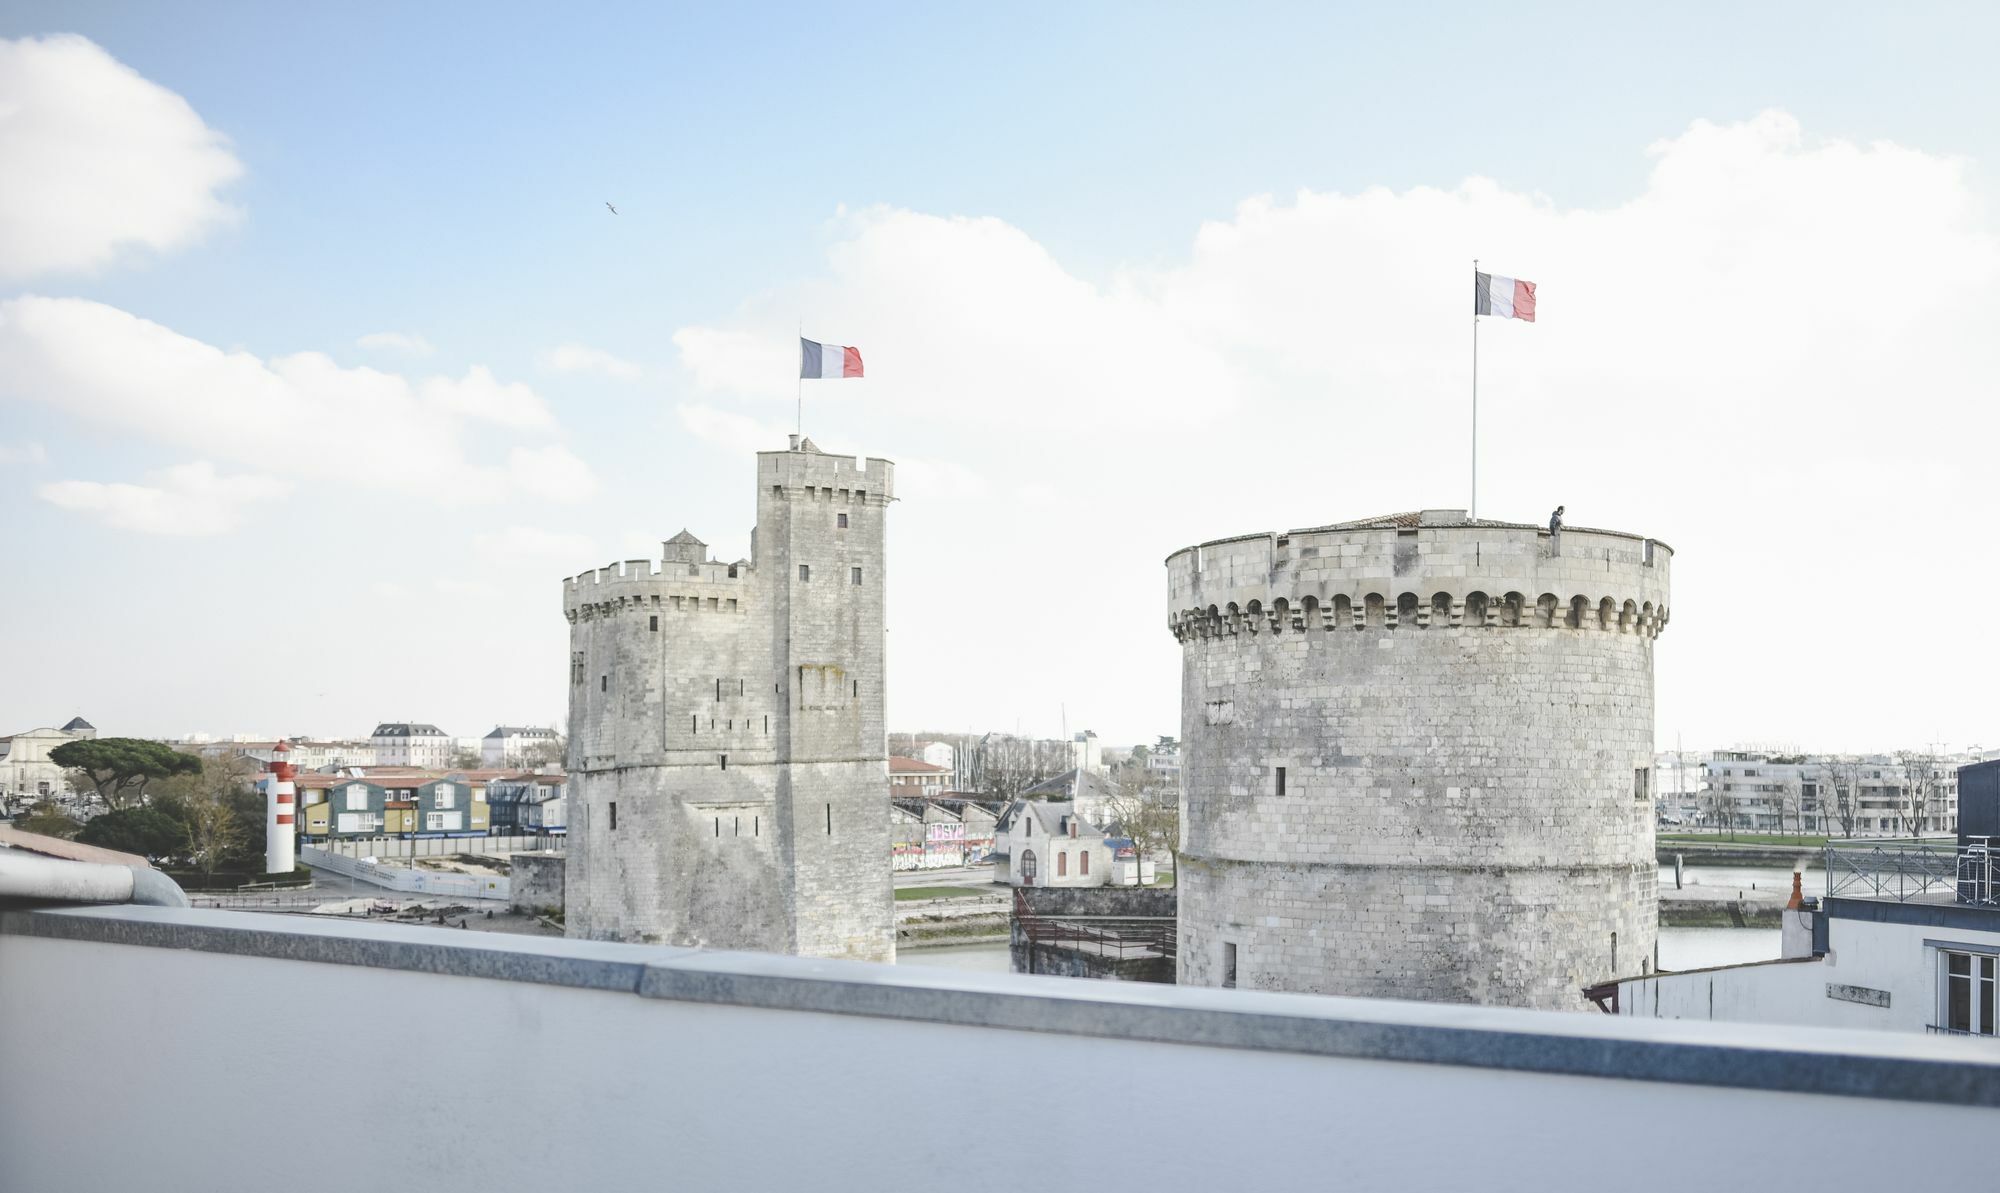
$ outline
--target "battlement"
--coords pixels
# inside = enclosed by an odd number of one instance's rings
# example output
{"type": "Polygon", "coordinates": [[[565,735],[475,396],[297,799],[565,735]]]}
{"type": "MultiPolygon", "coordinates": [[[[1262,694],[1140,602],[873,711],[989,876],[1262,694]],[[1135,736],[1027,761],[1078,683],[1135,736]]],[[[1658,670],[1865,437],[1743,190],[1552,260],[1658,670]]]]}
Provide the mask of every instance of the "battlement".
{"type": "Polygon", "coordinates": [[[795,437],[794,449],[758,453],[758,478],[763,489],[780,488],[789,496],[803,495],[830,501],[885,504],[893,499],[894,463],[885,459],[825,454],[808,440],[795,437]]]}
{"type": "Polygon", "coordinates": [[[681,607],[687,602],[715,602],[720,609],[725,601],[730,608],[746,599],[755,568],[746,560],[733,563],[706,561],[698,563],[669,560],[658,563],[641,559],[614,563],[563,580],[564,609],[573,622],[581,610],[632,603],[681,607]]]}
{"type": "Polygon", "coordinates": [[[1672,550],[1662,542],[1617,531],[1566,527],[1558,537],[1532,525],[1466,520],[1460,511],[1430,511],[1369,521],[1211,541],[1169,555],[1169,628],[1179,640],[1295,629],[1492,628],[1599,629],[1656,636],[1667,624],[1672,550]]]}

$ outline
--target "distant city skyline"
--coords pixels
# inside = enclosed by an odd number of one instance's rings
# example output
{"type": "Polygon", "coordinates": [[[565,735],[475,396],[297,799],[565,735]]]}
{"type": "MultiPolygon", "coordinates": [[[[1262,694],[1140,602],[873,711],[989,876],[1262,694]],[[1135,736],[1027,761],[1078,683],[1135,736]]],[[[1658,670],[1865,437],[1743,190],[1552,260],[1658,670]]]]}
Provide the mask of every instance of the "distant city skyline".
{"type": "Polygon", "coordinates": [[[729,560],[748,555],[754,501],[744,463],[793,428],[797,334],[862,349],[866,379],[804,385],[804,428],[823,448],[895,459],[900,499],[888,514],[888,722],[899,730],[1094,731],[1119,745],[1179,732],[1179,650],[1166,628],[1165,556],[1196,541],[1467,503],[1471,263],[1539,284],[1539,321],[1481,327],[1479,513],[1656,535],[1675,549],[1674,611],[1658,657],[1658,748],[1779,740],[1816,752],[1998,744],[1979,609],[2000,576],[1985,524],[2000,298],[1991,45],[2000,11],[1941,5],[1878,12],[1708,6],[1579,22],[1568,8],[1166,14],[1129,5],[1007,13],[863,11],[841,26],[851,59],[829,64],[811,23],[765,13],[463,6],[232,7],[20,2],[0,8],[0,174],[37,183],[0,190],[0,518],[8,527],[0,733],[86,716],[106,734],[362,734],[386,712],[418,714],[467,737],[499,724],[561,725],[566,697],[562,577],[644,556],[685,526],[729,560]]]}

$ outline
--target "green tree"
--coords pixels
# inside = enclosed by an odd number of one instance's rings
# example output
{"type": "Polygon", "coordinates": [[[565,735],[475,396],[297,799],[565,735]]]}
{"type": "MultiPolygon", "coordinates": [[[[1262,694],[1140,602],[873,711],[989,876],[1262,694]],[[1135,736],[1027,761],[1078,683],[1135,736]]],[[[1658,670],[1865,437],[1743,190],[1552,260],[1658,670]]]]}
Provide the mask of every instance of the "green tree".
{"type": "Polygon", "coordinates": [[[117,811],[142,802],[147,783],[176,775],[200,773],[201,759],[158,742],[127,738],[100,738],[66,742],[49,752],[50,760],[83,776],[111,810],[117,811]]]}
{"type": "Polygon", "coordinates": [[[75,820],[59,812],[52,802],[44,800],[35,804],[28,813],[14,822],[16,827],[25,832],[65,839],[74,839],[83,826],[75,820]]]}
{"type": "Polygon", "coordinates": [[[84,825],[76,839],[82,843],[139,855],[155,860],[184,856],[189,852],[191,843],[187,827],[177,820],[151,808],[128,808],[96,816],[84,825]]]}

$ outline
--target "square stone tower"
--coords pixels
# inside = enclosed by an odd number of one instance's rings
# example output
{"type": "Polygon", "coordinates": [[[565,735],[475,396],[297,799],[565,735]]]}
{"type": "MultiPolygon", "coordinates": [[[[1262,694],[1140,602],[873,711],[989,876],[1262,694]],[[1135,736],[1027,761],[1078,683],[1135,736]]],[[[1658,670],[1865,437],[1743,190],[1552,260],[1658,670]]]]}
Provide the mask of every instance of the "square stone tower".
{"type": "Polygon", "coordinates": [[[824,454],[797,436],[786,450],[759,453],[752,560],[709,561],[706,545],[684,531],[665,544],[660,570],[640,560],[566,580],[564,609],[571,623],[570,802],[567,927],[572,936],[885,960],[894,957],[884,713],[885,515],[894,492],[891,462],[824,454]]]}

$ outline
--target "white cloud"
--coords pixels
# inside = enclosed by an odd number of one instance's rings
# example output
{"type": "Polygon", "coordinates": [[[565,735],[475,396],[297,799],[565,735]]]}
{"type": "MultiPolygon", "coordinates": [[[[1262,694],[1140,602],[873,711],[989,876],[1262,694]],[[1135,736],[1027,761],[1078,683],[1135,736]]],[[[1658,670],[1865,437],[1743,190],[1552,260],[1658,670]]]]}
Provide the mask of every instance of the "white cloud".
{"type": "Polygon", "coordinates": [[[474,536],[473,544],[476,553],[489,564],[500,566],[521,566],[542,570],[553,567],[563,574],[573,574],[597,565],[597,554],[593,540],[586,535],[526,526],[511,526],[499,531],[481,533],[474,536]]]}
{"type": "Polygon", "coordinates": [[[235,529],[241,522],[245,506],[282,497],[290,487],[274,477],[250,474],[220,475],[209,462],[200,461],[161,470],[148,476],[149,484],[109,483],[79,480],[56,481],[42,486],[36,492],[44,500],[66,510],[86,514],[113,528],[151,534],[186,536],[214,535],[235,529]]]}
{"type": "Polygon", "coordinates": [[[215,193],[241,175],[242,168],[225,141],[180,96],[144,78],[82,36],[62,35],[0,41],[0,177],[9,180],[0,187],[0,280],[17,280],[48,273],[97,270],[134,250],[165,252],[187,244],[237,213],[215,193]]]}
{"type": "Polygon", "coordinates": [[[360,336],[355,343],[364,349],[394,351],[416,356],[428,356],[434,353],[434,347],[420,334],[386,331],[360,336]]]}
{"type": "Polygon", "coordinates": [[[46,451],[42,444],[35,442],[25,442],[18,444],[10,444],[0,443],[0,464],[14,464],[37,465],[47,462],[46,451]]]}
{"type": "Polygon", "coordinates": [[[472,366],[463,378],[456,380],[441,377],[429,378],[421,384],[422,397],[440,408],[465,417],[481,419],[516,429],[543,429],[553,427],[556,420],[543,402],[525,383],[500,383],[485,366],[472,366]]]}
{"type": "Polygon", "coordinates": [[[684,427],[697,438],[727,449],[739,455],[751,455],[757,452],[782,449],[788,441],[787,432],[776,425],[741,414],[698,403],[685,403],[676,407],[676,413],[684,427]]]}
{"type": "Polygon", "coordinates": [[[643,371],[640,366],[602,350],[575,343],[565,343],[552,350],[545,358],[549,367],[561,372],[600,372],[615,379],[632,380],[639,378],[643,371]]]}
{"type": "Polygon", "coordinates": [[[1480,328],[1481,515],[1538,522],[1563,502],[1573,522],[1657,534],[1678,548],[1674,626],[1659,644],[1661,725],[1695,742],[1753,736],[1864,746],[1976,736],[1970,713],[1939,717],[1937,701],[1861,700],[1863,693],[1931,692],[1972,711],[1950,649],[1863,646],[1856,611],[1916,600],[1913,582],[1947,603],[2000,587],[2000,555],[1968,550],[1963,512],[1987,507],[1985,447],[2000,429],[1989,380],[2000,371],[2000,241],[1962,161],[1902,146],[1812,140],[1783,112],[1736,123],[1699,122],[1650,147],[1651,177],[1628,202],[1581,210],[1474,177],[1451,187],[1253,198],[1195,230],[1182,258],[1089,281],[1005,223],[880,208],[842,217],[824,276],[790,284],[673,336],[702,403],[678,412],[691,434],[742,451],[790,421],[795,310],[829,338],[863,346],[867,380],[808,383],[808,415],[869,452],[961,467],[1008,501],[947,502],[912,468],[891,516],[892,541],[925,553],[891,559],[899,583],[891,692],[928,691],[932,703],[891,711],[928,724],[1001,723],[1063,691],[1072,721],[1123,718],[1125,736],[1174,729],[1177,655],[1160,628],[1160,558],[1189,542],[1467,501],[1471,263],[1540,282],[1540,322],[1487,322],[1480,328]],[[1058,559],[1064,588],[1100,610],[1088,651],[1072,651],[1077,601],[1024,601],[1019,583],[966,583],[991,559],[1040,568],[1058,559]],[[977,692],[926,682],[937,669],[990,677],[977,692]],[[1009,626],[1007,634],[964,636],[963,624],[1009,626]],[[1023,643],[1059,644],[1025,660],[1023,643]]]}
{"type": "Polygon", "coordinates": [[[582,501],[598,492],[597,480],[587,464],[562,445],[552,444],[539,448],[513,448],[508,455],[509,482],[526,494],[562,502],[582,501]]]}
{"type": "Polygon", "coordinates": [[[543,427],[553,420],[526,387],[502,385],[478,367],[459,380],[433,379],[416,386],[400,375],[364,368],[343,368],[321,353],[306,352],[264,360],[243,352],[226,352],[108,306],[83,300],[28,296],[0,302],[0,396],[45,403],[89,424],[261,468],[282,459],[285,472],[457,504],[498,500],[520,490],[556,500],[579,500],[595,488],[589,467],[561,445],[512,448],[503,466],[476,462],[462,442],[465,420],[474,416],[510,427],[543,427]]]}

